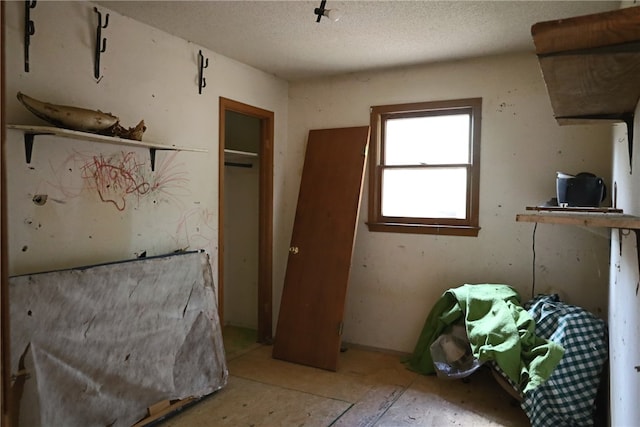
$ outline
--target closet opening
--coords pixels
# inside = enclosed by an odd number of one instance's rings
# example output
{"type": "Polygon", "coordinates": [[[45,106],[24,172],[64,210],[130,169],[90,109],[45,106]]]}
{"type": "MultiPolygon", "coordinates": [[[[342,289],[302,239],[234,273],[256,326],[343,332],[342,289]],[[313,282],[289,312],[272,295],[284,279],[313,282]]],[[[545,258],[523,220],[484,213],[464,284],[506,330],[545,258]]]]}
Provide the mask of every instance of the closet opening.
{"type": "Polygon", "coordinates": [[[219,211],[218,266],[218,309],[222,328],[233,327],[250,332],[255,331],[257,343],[272,343],[272,281],[273,187],[273,149],[274,113],[269,111],[228,99],[220,97],[219,138],[219,211]]]}

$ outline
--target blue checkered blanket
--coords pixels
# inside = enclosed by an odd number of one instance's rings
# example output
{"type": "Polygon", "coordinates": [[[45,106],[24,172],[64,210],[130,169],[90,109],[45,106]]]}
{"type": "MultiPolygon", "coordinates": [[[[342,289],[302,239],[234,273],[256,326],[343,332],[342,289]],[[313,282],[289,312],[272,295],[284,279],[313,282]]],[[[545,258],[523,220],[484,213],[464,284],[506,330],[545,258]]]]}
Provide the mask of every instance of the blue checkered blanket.
{"type": "Polygon", "coordinates": [[[527,392],[521,405],[530,420],[532,427],[592,426],[595,407],[594,403],[600,382],[602,370],[608,358],[608,334],[605,322],[584,309],[561,302],[557,295],[539,295],[524,305],[536,322],[536,334],[562,345],[565,350],[564,356],[548,380],[536,388],[527,392]]]}

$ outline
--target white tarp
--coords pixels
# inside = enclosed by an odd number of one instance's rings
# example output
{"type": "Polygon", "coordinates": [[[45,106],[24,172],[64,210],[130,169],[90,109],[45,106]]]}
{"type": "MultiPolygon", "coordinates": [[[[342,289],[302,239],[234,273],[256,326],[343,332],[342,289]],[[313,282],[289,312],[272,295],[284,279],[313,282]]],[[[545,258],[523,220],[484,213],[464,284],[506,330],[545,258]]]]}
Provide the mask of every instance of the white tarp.
{"type": "Polygon", "coordinates": [[[14,389],[23,389],[20,399],[20,426],[38,427],[107,426],[130,426],[144,417],[149,406],[161,401],[203,396],[226,386],[228,375],[208,256],[200,251],[10,278],[10,301],[12,376],[19,372],[20,358],[24,353],[24,369],[29,374],[14,382],[14,389]]]}

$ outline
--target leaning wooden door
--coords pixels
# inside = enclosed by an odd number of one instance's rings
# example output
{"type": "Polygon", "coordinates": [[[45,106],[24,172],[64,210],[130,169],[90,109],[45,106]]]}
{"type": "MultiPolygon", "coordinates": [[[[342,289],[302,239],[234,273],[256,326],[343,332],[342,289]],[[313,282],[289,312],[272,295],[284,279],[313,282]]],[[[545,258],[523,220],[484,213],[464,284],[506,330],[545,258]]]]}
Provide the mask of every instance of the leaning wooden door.
{"type": "Polygon", "coordinates": [[[316,130],[310,130],[298,199],[297,207],[273,351],[274,358],[336,371],[341,341],[342,322],[362,186],[367,145],[369,138],[369,126],[349,128],[316,130]]]}

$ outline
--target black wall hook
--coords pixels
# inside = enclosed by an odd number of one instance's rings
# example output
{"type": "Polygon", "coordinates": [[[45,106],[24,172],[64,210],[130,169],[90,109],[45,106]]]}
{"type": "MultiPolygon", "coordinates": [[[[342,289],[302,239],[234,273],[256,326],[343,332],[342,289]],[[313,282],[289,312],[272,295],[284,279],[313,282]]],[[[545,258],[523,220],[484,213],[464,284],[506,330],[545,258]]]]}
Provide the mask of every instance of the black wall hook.
{"type": "Polygon", "coordinates": [[[37,0],[28,0],[24,2],[25,6],[24,34],[24,66],[25,72],[29,72],[29,53],[30,37],[35,34],[35,26],[33,21],[30,17],[30,11],[36,7],[37,0]]]}
{"type": "Polygon", "coordinates": [[[203,69],[208,67],[209,63],[208,58],[204,58],[200,49],[198,55],[199,69],[199,74],[198,78],[199,82],[199,94],[202,94],[202,89],[207,86],[206,85],[206,80],[203,75],[203,69]]]}
{"type": "Polygon", "coordinates": [[[97,7],[94,7],[94,12],[98,14],[98,23],[96,31],[95,59],[94,64],[94,77],[100,81],[100,55],[106,51],[106,45],[107,39],[102,37],[101,30],[107,28],[109,23],[109,16],[108,12],[105,16],[105,21],[103,26],[102,19],[102,14],[98,11],[97,7]]]}

